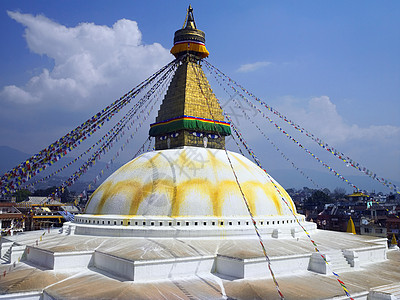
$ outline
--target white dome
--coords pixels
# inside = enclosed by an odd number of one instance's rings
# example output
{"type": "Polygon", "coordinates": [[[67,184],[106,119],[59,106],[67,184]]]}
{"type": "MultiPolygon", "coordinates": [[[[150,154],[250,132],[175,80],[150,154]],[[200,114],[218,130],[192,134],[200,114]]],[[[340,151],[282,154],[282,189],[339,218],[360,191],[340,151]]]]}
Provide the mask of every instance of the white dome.
{"type": "MultiPolygon", "coordinates": [[[[101,215],[136,216],[191,217],[207,216],[212,217],[248,217],[249,215],[241,193],[224,150],[210,149],[194,147],[183,147],[185,148],[149,152],[142,155],[124,165],[114,173],[95,191],[86,207],[86,214],[101,215]]],[[[292,214],[263,170],[242,155],[228,151],[229,156],[247,201],[254,216],[292,216],[292,214]]],[[[278,183],[274,181],[294,212],[297,212],[289,195],[278,183]]]]}

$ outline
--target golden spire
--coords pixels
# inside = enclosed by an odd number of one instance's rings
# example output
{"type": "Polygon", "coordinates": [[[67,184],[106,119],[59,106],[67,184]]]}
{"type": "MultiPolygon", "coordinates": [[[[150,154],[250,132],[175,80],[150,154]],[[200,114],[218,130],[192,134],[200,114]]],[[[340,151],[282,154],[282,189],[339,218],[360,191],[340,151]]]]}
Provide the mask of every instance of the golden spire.
{"type": "Polygon", "coordinates": [[[230,135],[230,128],[229,123],[224,121],[222,111],[205,75],[199,63],[200,60],[209,54],[204,45],[205,39],[205,33],[197,29],[193,15],[193,9],[189,5],[185,22],[186,27],[175,32],[174,43],[171,53],[178,57],[184,57],[176,71],[161,105],[156,119],[156,123],[151,124],[149,135],[155,137],[155,149],[158,150],[191,146],[224,149],[225,143],[225,136],[230,135]]]}

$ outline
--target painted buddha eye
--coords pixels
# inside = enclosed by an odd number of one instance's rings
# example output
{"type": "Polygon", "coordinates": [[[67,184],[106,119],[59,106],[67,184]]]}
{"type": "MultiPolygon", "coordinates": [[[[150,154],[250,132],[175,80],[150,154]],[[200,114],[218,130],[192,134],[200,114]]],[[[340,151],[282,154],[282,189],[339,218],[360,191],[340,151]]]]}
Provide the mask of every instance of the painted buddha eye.
{"type": "Polygon", "coordinates": [[[160,139],[161,140],[166,140],[167,138],[166,134],[165,136],[161,136],[160,139]]]}
{"type": "Polygon", "coordinates": [[[179,136],[179,133],[177,132],[170,134],[170,137],[175,138],[179,136]]]}
{"type": "Polygon", "coordinates": [[[192,132],[193,135],[197,137],[203,137],[203,133],[197,132],[192,132]]]}

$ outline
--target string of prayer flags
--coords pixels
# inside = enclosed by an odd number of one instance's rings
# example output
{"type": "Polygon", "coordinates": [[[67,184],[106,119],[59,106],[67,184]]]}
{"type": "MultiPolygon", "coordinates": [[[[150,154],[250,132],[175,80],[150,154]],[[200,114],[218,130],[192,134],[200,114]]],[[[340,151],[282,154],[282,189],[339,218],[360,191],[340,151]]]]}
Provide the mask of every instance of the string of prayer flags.
{"type": "Polygon", "coordinates": [[[234,80],[225,74],[217,68],[209,63],[208,61],[204,60],[206,66],[214,76],[218,76],[231,88],[243,98],[245,96],[241,93],[244,93],[256,100],[257,102],[275,115],[294,128],[299,132],[304,134],[315,142],[321,147],[326,150],[346,164],[346,166],[350,166],[356,169],[374,180],[376,180],[385,186],[397,193],[400,194],[400,189],[395,184],[384,178],[379,176],[375,173],[364,167],[359,163],[352,159],[348,156],[334,148],[330,146],[321,139],[317,137],[313,134],[291,120],[248,91],[234,80]],[[240,90],[236,89],[233,85],[237,86],[240,90]]]}
{"type": "Polygon", "coordinates": [[[74,129],[46,148],[31,157],[3,175],[0,179],[0,190],[1,194],[12,193],[23,184],[53,164],[75,148],[88,137],[99,129],[125,106],[164,72],[169,70],[178,64],[178,60],[174,60],[159,70],[134,88],[119,99],[114,102],[74,129]]]}
{"type": "MultiPolygon", "coordinates": [[[[268,265],[268,268],[274,283],[278,294],[279,294],[281,300],[285,299],[284,298],[271,266],[271,261],[266,251],[266,249],[253,214],[251,210],[248,202],[243,191],[228,153],[228,151],[224,145],[224,150],[229,163],[236,182],[240,191],[244,202],[252,222],[257,236],[268,265]]],[[[201,92],[206,101],[210,115],[212,116],[213,124],[220,139],[222,134],[217,130],[217,126],[212,111],[210,107],[209,101],[203,90],[201,83],[200,78],[195,68],[193,68],[196,75],[201,92]]],[[[217,98],[217,100],[219,105],[222,110],[222,108],[217,98]]]]}
{"type": "Polygon", "coordinates": [[[239,104],[236,100],[233,100],[233,101],[237,107],[241,110],[246,119],[252,123],[264,137],[267,141],[269,141],[271,145],[275,148],[276,152],[277,150],[283,158],[292,165],[292,167],[296,170],[307,179],[315,186],[319,189],[319,186],[312,178],[307,175],[290,160],[275,144],[270,138],[266,136],[266,135],[262,130],[250,117],[239,104]]]}
{"type": "MultiPolygon", "coordinates": [[[[152,96],[152,98],[144,107],[136,118],[137,121],[140,117],[144,117],[138,124],[134,132],[128,137],[132,139],[142,125],[149,117],[155,105],[160,98],[159,96],[164,93],[169,84],[172,79],[173,72],[171,71],[160,79],[147,93],[144,97],[148,99],[152,96]],[[152,102],[154,102],[148,110],[147,109],[152,102]],[[161,85],[162,85],[160,89],[156,89],[161,85]],[[156,90],[158,93],[156,94],[156,90]]],[[[65,186],[69,186],[73,184],[91,167],[95,165],[96,161],[100,159],[100,153],[107,152],[111,149],[113,145],[113,140],[115,142],[125,134],[124,128],[126,124],[124,126],[120,126],[118,130],[114,132],[114,136],[113,134],[105,145],[104,143],[101,148],[93,154],[91,158],[85,163],[71,176],[65,181],[61,187],[65,186]]],[[[107,169],[116,159],[119,155],[120,151],[117,151],[113,158],[105,165],[107,169]]],[[[104,170],[101,170],[99,174],[94,178],[93,183],[96,184],[99,179],[104,175],[104,170]]],[[[120,149],[121,153],[125,148],[127,144],[123,144],[120,149]]],[[[58,193],[59,188],[55,191],[54,196],[58,193]]]]}
{"type": "Polygon", "coordinates": [[[281,199],[289,209],[296,221],[303,230],[313,245],[316,252],[319,253],[322,258],[325,262],[328,268],[335,277],[339,283],[346,295],[349,299],[354,300],[349,293],[347,288],[343,282],[339,279],[339,275],[332,270],[326,258],[320,251],[317,245],[308,232],[301,223],[294,212],[294,211],[288,202],[283,195],[276,183],[272,178],[262,166],[260,162],[243,137],[240,131],[236,127],[233,123],[229,115],[226,115],[228,120],[231,122],[231,125],[234,130],[236,135],[240,137],[242,142],[249,153],[253,158],[255,162],[265,173],[269,180],[272,184],[278,193],[281,199]]]}
{"type": "MultiPolygon", "coordinates": [[[[133,118],[139,111],[139,114],[136,118],[136,120],[145,115],[145,116],[146,120],[153,108],[153,105],[151,108],[146,114],[144,114],[147,108],[154,99],[159,99],[155,96],[164,92],[171,78],[172,70],[169,72],[165,73],[158,81],[153,87],[155,87],[150,91],[135,104],[118,123],[117,123],[94,144],[68,164],[59,169],[43,178],[32,183],[26,186],[27,187],[32,186],[49,178],[63,171],[70,166],[76,162],[98,145],[102,144],[103,145],[108,144],[107,148],[101,147],[95,152],[104,154],[109,151],[112,146],[113,146],[112,141],[117,140],[122,137],[125,133],[124,129],[126,126],[129,130],[135,122],[133,118]],[[161,93],[158,89],[161,85],[161,93]],[[115,133],[121,133],[116,135],[115,133]]],[[[139,126],[145,121],[145,119],[139,122],[139,126]]],[[[137,132],[138,126],[135,132],[137,132]]],[[[131,134],[131,139],[133,136],[131,134]]]]}
{"type": "MultiPolygon", "coordinates": [[[[248,115],[240,104],[234,99],[233,100],[234,104],[241,110],[246,119],[252,123],[259,131],[270,143],[275,149],[275,150],[279,152],[283,158],[291,164],[294,169],[295,169],[312,183],[315,187],[319,188],[319,186],[312,178],[307,175],[299,168],[294,164],[294,162],[289,159],[275,144],[270,138],[266,136],[266,135],[261,129],[248,115]]],[[[227,94],[229,95],[229,93],[226,88],[222,85],[218,79],[219,78],[215,78],[216,80],[227,94]]],[[[239,146],[238,146],[239,150],[243,156],[243,154],[239,146]]],[[[234,142],[238,145],[237,141],[234,142]]]]}
{"type": "MultiPolygon", "coordinates": [[[[276,129],[277,129],[298,146],[303,149],[306,153],[310,155],[320,163],[327,169],[337,177],[349,185],[353,188],[359,190],[357,186],[352,183],[342,175],[340,174],[336,171],[330,166],[323,161],[317,156],[308,149],[304,147],[301,143],[294,138],[281,127],[276,123],[273,120],[260,110],[243,95],[239,94],[241,98],[247,102],[250,106],[256,109],[258,113],[259,113],[267,120],[272,124],[274,125],[276,129]]],[[[234,87],[232,87],[234,91],[238,92],[237,91],[234,87]]]]}

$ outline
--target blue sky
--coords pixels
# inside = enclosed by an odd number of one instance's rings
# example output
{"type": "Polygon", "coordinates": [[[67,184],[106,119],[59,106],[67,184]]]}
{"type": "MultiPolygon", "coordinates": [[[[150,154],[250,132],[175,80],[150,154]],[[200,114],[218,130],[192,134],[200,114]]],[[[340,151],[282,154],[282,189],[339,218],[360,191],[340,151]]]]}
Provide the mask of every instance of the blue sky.
{"type": "MultiPolygon", "coordinates": [[[[252,1],[251,5],[244,1],[191,1],[198,28],[206,32],[206,45],[211,54],[208,61],[226,73],[269,104],[354,159],[383,177],[400,182],[400,25],[400,1],[252,1]]],[[[172,59],[169,53],[174,32],[182,26],[188,2],[177,1],[16,1],[2,0],[0,4],[0,33],[3,47],[0,47],[0,143],[32,154],[39,151],[129,90],[142,80],[172,59]]],[[[291,168],[257,136],[248,124],[241,124],[244,133],[267,169],[291,168]]],[[[318,170],[319,166],[262,120],[258,120],[264,129],[299,167],[318,170]]],[[[332,164],[345,174],[354,175],[358,173],[342,167],[339,161],[332,160],[332,164]]],[[[226,95],[216,95],[223,100],[226,95]]]]}

